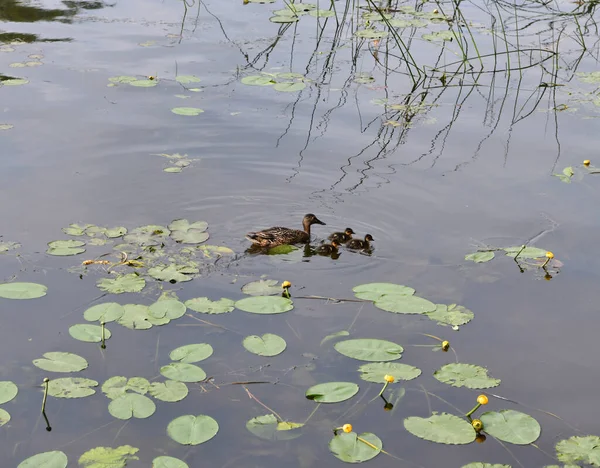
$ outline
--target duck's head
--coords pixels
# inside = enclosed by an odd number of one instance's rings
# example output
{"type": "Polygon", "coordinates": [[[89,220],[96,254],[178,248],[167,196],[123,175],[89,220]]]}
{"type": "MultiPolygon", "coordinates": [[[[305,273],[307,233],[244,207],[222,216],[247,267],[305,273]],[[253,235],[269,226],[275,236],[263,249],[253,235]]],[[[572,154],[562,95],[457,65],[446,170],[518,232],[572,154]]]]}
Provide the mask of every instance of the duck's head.
{"type": "Polygon", "coordinates": [[[365,241],[371,242],[374,241],[374,237],[373,239],[372,235],[368,234],[365,237],[365,241]]]}
{"type": "Polygon", "coordinates": [[[303,219],[303,225],[305,228],[314,224],[326,225],[327,224],[321,221],[313,214],[306,214],[303,219]]]}
{"type": "Polygon", "coordinates": [[[352,230],[352,229],[348,227],[349,228],[346,228],[344,232],[345,232],[346,235],[350,236],[356,233],[352,230]]]}

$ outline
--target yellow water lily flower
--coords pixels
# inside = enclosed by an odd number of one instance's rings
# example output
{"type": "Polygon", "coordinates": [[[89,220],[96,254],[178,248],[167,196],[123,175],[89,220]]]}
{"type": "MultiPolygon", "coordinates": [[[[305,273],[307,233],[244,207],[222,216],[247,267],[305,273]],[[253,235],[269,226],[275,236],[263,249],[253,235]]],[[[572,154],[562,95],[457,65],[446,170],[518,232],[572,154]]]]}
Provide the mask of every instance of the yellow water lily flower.
{"type": "Polygon", "coordinates": [[[554,257],[554,255],[551,251],[547,251],[546,254],[546,258],[551,259],[555,258],[554,257]]]}
{"type": "Polygon", "coordinates": [[[387,383],[393,383],[395,380],[394,376],[385,374],[384,379],[387,383]]]}
{"type": "Polygon", "coordinates": [[[587,167],[588,166],[590,165],[591,161],[589,160],[584,160],[583,163],[583,165],[587,167]]]}
{"type": "Polygon", "coordinates": [[[445,341],[447,340],[443,341],[441,346],[443,351],[445,352],[449,350],[450,345],[449,341],[445,341]]]}
{"type": "Polygon", "coordinates": [[[477,397],[477,402],[482,405],[487,405],[489,401],[488,397],[486,395],[482,394],[477,397]]]}
{"type": "Polygon", "coordinates": [[[342,426],[342,430],[346,433],[351,433],[353,428],[352,425],[347,423],[342,426]]]}
{"type": "Polygon", "coordinates": [[[483,425],[482,421],[478,419],[474,419],[471,424],[472,424],[472,427],[478,432],[482,430],[483,429],[483,425]]]}
{"type": "Polygon", "coordinates": [[[285,289],[290,288],[292,285],[290,281],[284,281],[282,284],[282,288],[285,289]]]}

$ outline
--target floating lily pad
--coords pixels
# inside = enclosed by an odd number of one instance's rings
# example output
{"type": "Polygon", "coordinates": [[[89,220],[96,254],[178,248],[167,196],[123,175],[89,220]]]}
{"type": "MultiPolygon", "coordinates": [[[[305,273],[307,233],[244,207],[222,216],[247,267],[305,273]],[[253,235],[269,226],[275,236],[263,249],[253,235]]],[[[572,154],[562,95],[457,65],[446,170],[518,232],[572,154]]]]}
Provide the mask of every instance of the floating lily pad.
{"type": "Polygon", "coordinates": [[[171,109],[171,112],[178,115],[187,116],[196,116],[204,112],[204,110],[199,108],[191,107],[177,107],[171,109]]]}
{"type": "Polygon", "coordinates": [[[421,36],[424,40],[433,42],[438,41],[450,41],[454,39],[454,35],[452,31],[438,31],[436,32],[428,33],[421,36]]]}
{"type": "Polygon", "coordinates": [[[149,315],[155,318],[166,318],[170,320],[174,320],[183,316],[187,309],[185,304],[176,299],[162,299],[149,306],[149,315]]]}
{"type": "Polygon", "coordinates": [[[196,312],[211,314],[218,314],[227,313],[233,311],[235,303],[232,299],[222,298],[217,301],[212,301],[205,297],[200,297],[191,299],[185,302],[186,307],[196,312]]]}
{"type": "Polygon", "coordinates": [[[349,336],[350,334],[348,331],[344,330],[342,331],[336,332],[328,335],[322,340],[321,340],[320,344],[321,346],[327,342],[336,338],[341,337],[349,336]]]}
{"type": "Polygon", "coordinates": [[[306,398],[319,403],[338,403],[350,399],[359,391],[359,387],[357,384],[350,382],[328,382],[315,385],[309,388],[306,392],[306,398]]]}
{"type": "Polygon", "coordinates": [[[560,441],[556,444],[556,451],[558,460],[565,463],[577,463],[588,464],[596,467],[600,467],[600,437],[592,435],[586,436],[574,436],[564,440],[560,441]]]}
{"type": "Polygon", "coordinates": [[[425,313],[432,320],[444,325],[458,326],[463,325],[471,321],[474,317],[473,312],[460,305],[453,304],[448,306],[443,304],[436,304],[436,311],[425,313]]]}
{"type": "Polygon", "coordinates": [[[389,21],[389,25],[395,28],[401,28],[414,27],[418,28],[427,26],[429,24],[426,21],[417,19],[392,19],[389,21]]]}
{"type": "Polygon", "coordinates": [[[498,412],[491,411],[483,413],[480,418],[483,423],[485,432],[502,441],[520,445],[527,445],[536,441],[539,437],[541,433],[541,428],[538,422],[532,417],[524,413],[512,410],[502,410],[498,412]]]}
{"type": "Polygon", "coordinates": [[[261,75],[253,75],[251,76],[247,76],[241,79],[241,81],[243,84],[255,86],[268,86],[272,85],[276,83],[271,76],[261,75]]]}
{"type": "Polygon", "coordinates": [[[246,336],[243,341],[243,346],[250,352],[262,356],[266,356],[270,357],[275,356],[283,352],[287,346],[285,340],[279,336],[274,334],[267,333],[261,336],[255,335],[246,336]]]}
{"type": "Polygon", "coordinates": [[[0,86],[4,85],[5,86],[18,86],[26,84],[30,83],[29,82],[29,81],[25,79],[10,79],[6,80],[0,81],[0,86]]]}
{"type": "Polygon", "coordinates": [[[124,227],[114,227],[116,228],[112,228],[106,229],[105,234],[108,238],[116,238],[124,236],[128,232],[126,228],[124,227]]]}
{"type": "Polygon", "coordinates": [[[382,440],[373,433],[364,433],[358,434],[351,432],[349,433],[339,433],[332,438],[329,443],[329,450],[339,459],[348,463],[359,463],[367,461],[378,455],[382,449],[382,440]]]}
{"type": "Polygon", "coordinates": [[[307,85],[303,82],[277,82],[273,87],[276,91],[285,92],[297,92],[303,90],[307,85]]]}
{"type": "Polygon", "coordinates": [[[151,321],[150,310],[148,306],[136,304],[126,304],[124,307],[124,314],[117,321],[120,325],[133,330],[144,330],[149,329],[154,325],[151,321]]]}
{"type": "Polygon", "coordinates": [[[66,468],[68,463],[68,457],[61,451],[51,451],[49,452],[40,453],[28,458],[19,464],[17,468],[66,468]]]}
{"type": "Polygon", "coordinates": [[[0,131],[5,130],[9,130],[15,127],[13,126],[15,125],[9,124],[3,123],[5,124],[0,124],[0,131]]]}
{"type": "Polygon", "coordinates": [[[102,392],[110,399],[115,399],[127,394],[128,390],[142,395],[148,392],[150,385],[149,381],[142,377],[135,377],[129,378],[122,376],[115,376],[106,380],[101,387],[102,392]]]}
{"type": "Polygon", "coordinates": [[[211,345],[206,343],[200,343],[198,344],[192,344],[179,347],[175,349],[169,354],[169,358],[173,361],[176,361],[186,363],[193,363],[205,360],[213,354],[213,349],[211,345]]]}
{"type": "Polygon", "coordinates": [[[48,383],[48,395],[58,398],[83,398],[95,394],[95,390],[91,387],[97,387],[98,383],[97,381],[85,378],[70,377],[66,378],[51,379],[48,383]]]}
{"type": "Polygon", "coordinates": [[[124,308],[119,303],[109,302],[98,304],[87,309],[84,313],[84,319],[88,321],[97,321],[106,323],[115,321],[122,317],[125,311],[124,308]]]}
{"type": "MultiPolygon", "coordinates": [[[[75,339],[86,342],[97,343],[102,341],[102,327],[97,325],[85,324],[77,324],[69,327],[69,334],[75,339]]],[[[104,331],[106,341],[111,337],[111,332],[106,327],[104,331]]]]}
{"type": "Polygon", "coordinates": [[[488,370],[482,367],[476,365],[461,363],[451,363],[443,366],[434,373],[434,377],[439,381],[457,387],[465,387],[475,389],[482,389],[495,387],[500,384],[500,379],[494,379],[488,375],[488,370]]]}
{"type": "Polygon", "coordinates": [[[194,75],[179,75],[174,79],[178,82],[182,84],[196,83],[201,81],[201,79],[194,75]]]}
{"type": "Polygon", "coordinates": [[[366,29],[362,30],[359,30],[355,32],[355,36],[362,38],[373,39],[377,39],[385,37],[389,34],[388,33],[387,31],[383,31],[372,29],[366,29]]]}
{"type": "Polygon", "coordinates": [[[268,414],[263,416],[259,416],[251,419],[246,423],[246,428],[253,434],[262,439],[269,440],[291,440],[301,436],[301,431],[294,429],[301,429],[305,424],[284,421],[280,421],[272,414],[268,414]]]}
{"type": "Polygon", "coordinates": [[[333,346],[337,351],[344,355],[358,360],[369,361],[390,361],[402,358],[403,347],[395,343],[389,341],[377,339],[353,339],[338,342],[333,346]]]}
{"type": "Polygon", "coordinates": [[[11,417],[9,413],[5,410],[1,408],[0,409],[0,427],[1,427],[8,423],[11,419],[11,417]]]}
{"type": "Polygon", "coordinates": [[[412,380],[421,375],[421,370],[416,367],[399,363],[381,362],[365,364],[359,367],[360,376],[363,380],[376,383],[385,383],[384,375],[391,375],[397,380],[412,380]]]}
{"type": "Polygon", "coordinates": [[[170,235],[170,231],[166,227],[158,225],[148,225],[146,226],[138,227],[129,232],[124,238],[124,242],[136,244],[142,246],[150,246],[157,245],[163,242],[165,238],[170,235]]]}
{"type": "Polygon", "coordinates": [[[219,429],[218,423],[212,417],[205,415],[184,415],[173,420],[168,424],[167,433],[171,439],[183,445],[199,445],[213,438],[217,433],[219,429]]]}
{"type": "Polygon", "coordinates": [[[242,299],[236,302],[235,303],[235,307],[246,312],[261,314],[275,314],[287,312],[293,309],[293,305],[292,301],[284,297],[268,296],[255,296],[242,299]]]}
{"type": "Polygon", "coordinates": [[[353,290],[357,298],[368,300],[376,301],[385,295],[411,296],[415,293],[414,289],[406,286],[390,283],[369,283],[354,287],[353,290]]]}
{"type": "Polygon", "coordinates": [[[167,402],[175,402],[183,400],[188,395],[188,388],[185,383],[171,380],[167,380],[165,383],[155,382],[150,385],[149,391],[150,395],[159,400],[167,402]]]}
{"type": "Polygon", "coordinates": [[[128,393],[110,401],[108,408],[109,412],[113,417],[124,420],[132,418],[144,419],[150,417],[156,410],[156,406],[154,402],[146,396],[135,393],[128,393]]]}
{"type": "MultiPolygon", "coordinates": [[[[474,462],[466,465],[464,465],[460,468],[511,468],[511,466],[510,465],[500,464],[492,464],[480,462],[474,462]]],[[[577,468],[579,467],[574,467],[577,468]]]]}
{"type": "Polygon", "coordinates": [[[197,267],[183,264],[172,264],[166,265],[162,264],[151,268],[148,270],[148,274],[159,281],[167,281],[173,284],[175,283],[191,281],[193,279],[193,275],[199,273],[199,269],[197,267]]]}
{"type": "Polygon", "coordinates": [[[43,355],[44,359],[37,359],[33,360],[33,364],[37,367],[50,372],[78,372],[88,367],[88,363],[84,358],[72,353],[64,352],[48,352],[43,355]]]}
{"type": "Polygon", "coordinates": [[[404,427],[411,433],[416,436],[429,441],[446,444],[468,444],[474,441],[476,437],[476,433],[472,426],[466,420],[454,415],[443,413],[434,415],[428,418],[414,417],[409,417],[404,420],[404,427]]]}
{"type": "Polygon", "coordinates": [[[86,452],[79,458],[78,464],[85,468],[124,468],[129,460],[138,460],[139,458],[135,455],[140,449],[127,445],[126,445],[115,448],[107,447],[97,447],[86,452]]]}
{"type": "Polygon", "coordinates": [[[332,10],[327,10],[320,9],[316,10],[311,10],[308,14],[314,17],[331,17],[335,16],[335,12],[332,10]]]}
{"type": "Polygon", "coordinates": [[[173,457],[167,456],[160,456],[153,459],[152,464],[152,468],[189,468],[188,464],[181,460],[173,457]]]}
{"type": "Polygon", "coordinates": [[[206,374],[201,368],[192,364],[177,362],[161,367],[160,372],[164,377],[171,380],[183,382],[199,382],[206,379],[206,374]]]}
{"type": "Polygon", "coordinates": [[[299,21],[299,17],[297,16],[292,16],[276,15],[269,18],[269,21],[275,23],[293,23],[299,21]]]}
{"type": "Polygon", "coordinates": [[[25,282],[14,282],[10,283],[4,283],[0,284],[0,298],[12,299],[16,299],[20,300],[25,299],[33,299],[45,296],[47,292],[47,287],[41,284],[25,282]]]}
{"type": "Polygon", "coordinates": [[[299,250],[297,246],[292,245],[288,245],[284,244],[285,245],[280,245],[275,247],[269,248],[267,252],[268,255],[286,255],[298,250],[299,250]]]}
{"type": "Polygon", "coordinates": [[[89,225],[84,225],[84,226],[77,224],[71,224],[67,227],[61,229],[65,234],[73,236],[80,236],[84,234],[85,230],[89,225]]]}
{"type": "Polygon", "coordinates": [[[236,253],[231,249],[225,246],[209,245],[203,245],[196,248],[203,253],[206,258],[212,258],[215,256],[220,257],[224,255],[233,255],[236,253]]]}
{"type": "Polygon", "coordinates": [[[18,393],[18,387],[11,381],[0,381],[0,405],[8,402],[15,398],[18,393]]]}
{"type": "Polygon", "coordinates": [[[277,280],[258,280],[245,284],[242,288],[242,293],[252,296],[265,296],[281,294],[282,290],[281,286],[277,280]]]}
{"type": "Polygon", "coordinates": [[[477,252],[469,254],[465,256],[465,260],[472,261],[476,263],[484,263],[490,261],[495,257],[495,253],[490,251],[486,252],[477,252]]]}
{"type": "Polygon", "coordinates": [[[209,234],[206,231],[208,227],[208,223],[201,221],[190,223],[185,219],[174,220],[169,226],[170,231],[171,229],[171,237],[177,242],[187,244],[198,244],[204,242],[209,238],[209,234]]]}
{"type": "Polygon", "coordinates": [[[82,241],[72,240],[61,240],[53,241],[48,243],[48,248],[46,252],[50,255],[61,256],[67,256],[76,255],[85,252],[86,249],[82,247],[86,244],[82,241]]]}
{"type": "Polygon", "coordinates": [[[145,286],[145,279],[134,273],[127,274],[118,276],[113,279],[103,278],[97,282],[97,287],[102,290],[114,294],[119,294],[129,292],[140,292],[145,286]]]}
{"type": "Polygon", "coordinates": [[[546,250],[534,247],[526,247],[522,251],[522,246],[516,246],[514,247],[508,247],[503,249],[506,253],[507,256],[514,258],[516,257],[517,253],[519,253],[518,258],[529,259],[541,258],[545,258],[546,254],[546,250]]]}
{"type": "Polygon", "coordinates": [[[390,295],[388,294],[383,296],[373,303],[376,307],[389,312],[405,314],[421,314],[434,311],[436,309],[436,305],[425,299],[415,296],[408,296],[390,295]]]}
{"type": "Polygon", "coordinates": [[[0,241],[0,253],[4,253],[21,247],[21,244],[17,242],[14,242],[0,241]]]}
{"type": "Polygon", "coordinates": [[[137,87],[153,87],[157,85],[158,84],[158,80],[154,79],[136,79],[136,80],[128,82],[129,85],[137,87]]]}
{"type": "Polygon", "coordinates": [[[112,83],[130,83],[130,82],[138,80],[138,78],[134,76],[128,76],[122,75],[124,76],[117,76],[108,78],[108,81],[112,83]]]}

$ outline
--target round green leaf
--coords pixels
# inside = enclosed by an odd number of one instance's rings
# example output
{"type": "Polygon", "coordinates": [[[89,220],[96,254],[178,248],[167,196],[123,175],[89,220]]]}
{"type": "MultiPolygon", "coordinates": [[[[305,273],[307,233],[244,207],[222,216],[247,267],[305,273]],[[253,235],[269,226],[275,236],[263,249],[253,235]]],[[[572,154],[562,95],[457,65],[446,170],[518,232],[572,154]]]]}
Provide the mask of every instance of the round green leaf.
{"type": "Polygon", "coordinates": [[[216,314],[227,313],[233,311],[235,302],[231,299],[223,298],[217,301],[212,301],[205,297],[200,297],[191,299],[185,302],[186,307],[196,312],[211,314],[216,314]]]}
{"type": "Polygon", "coordinates": [[[124,237],[125,242],[144,246],[159,245],[170,233],[169,229],[163,226],[157,225],[149,225],[136,228],[124,237]]]}
{"type": "Polygon", "coordinates": [[[65,378],[51,379],[48,383],[48,395],[58,398],[82,398],[92,395],[96,392],[92,387],[98,387],[98,382],[90,379],[84,378],[71,377],[65,378]]]}
{"type": "Polygon", "coordinates": [[[492,260],[495,256],[494,252],[493,252],[487,251],[489,252],[477,252],[469,254],[465,256],[465,260],[472,261],[476,263],[484,263],[492,260]]]}
{"type": "Polygon", "coordinates": [[[466,465],[464,465],[460,468],[511,468],[511,466],[510,465],[500,464],[492,464],[480,462],[473,462],[466,465]]]}
{"type": "Polygon", "coordinates": [[[348,357],[365,361],[390,361],[402,358],[403,347],[395,343],[389,341],[377,339],[351,339],[338,342],[333,346],[338,352],[348,357]]]}
{"type": "Polygon", "coordinates": [[[28,458],[19,464],[17,468],[66,468],[68,463],[68,457],[61,451],[51,451],[49,452],[40,453],[28,458]]]}
{"type": "Polygon", "coordinates": [[[404,420],[404,427],[411,433],[416,436],[429,441],[446,444],[467,444],[473,442],[476,437],[476,433],[472,426],[464,419],[454,415],[443,413],[434,415],[428,418],[414,417],[409,417],[404,420]]]}
{"type": "Polygon", "coordinates": [[[381,309],[389,312],[405,314],[421,314],[434,311],[436,309],[436,305],[425,299],[415,296],[384,295],[373,303],[375,306],[381,309]]]}
{"type": "Polygon", "coordinates": [[[182,84],[186,84],[199,82],[202,80],[194,75],[179,75],[174,79],[178,82],[182,84]]]}
{"type": "Polygon", "coordinates": [[[10,414],[6,411],[4,409],[0,408],[0,427],[1,427],[9,422],[11,418],[10,414]]]}
{"type": "Polygon", "coordinates": [[[359,367],[360,376],[363,380],[376,383],[385,383],[384,375],[391,375],[397,380],[412,380],[421,375],[421,370],[416,367],[400,363],[380,362],[365,364],[359,367]]]}
{"type": "Polygon", "coordinates": [[[113,228],[108,228],[105,232],[106,237],[111,238],[116,238],[124,236],[128,231],[125,227],[117,227],[113,228]]]}
{"type": "Polygon", "coordinates": [[[360,30],[356,31],[355,36],[363,38],[374,39],[382,38],[387,36],[389,32],[385,31],[380,31],[372,29],[363,29],[365,30],[360,30]]]}
{"type": "Polygon", "coordinates": [[[103,278],[96,283],[98,288],[109,293],[118,294],[129,292],[140,292],[145,286],[145,279],[134,273],[120,275],[113,279],[103,278]]]}
{"type": "Polygon", "coordinates": [[[128,83],[134,81],[136,81],[138,78],[134,76],[128,76],[124,75],[122,76],[117,76],[108,78],[109,82],[114,83],[128,83]]]}
{"type": "Polygon", "coordinates": [[[278,82],[273,87],[276,91],[285,92],[297,92],[303,90],[307,85],[303,82],[278,82]]]}
{"type": "Polygon", "coordinates": [[[263,416],[259,416],[251,419],[246,423],[246,428],[253,434],[262,439],[269,440],[291,440],[301,436],[301,431],[293,429],[299,429],[305,425],[301,423],[285,422],[280,421],[272,414],[268,414],[263,416]]]}
{"type": "Polygon", "coordinates": [[[458,326],[463,325],[471,321],[474,317],[473,312],[460,305],[453,304],[449,306],[442,304],[437,304],[436,309],[432,312],[427,312],[426,315],[432,320],[440,324],[445,325],[458,326]]]}
{"type": "Polygon", "coordinates": [[[155,382],[150,385],[149,394],[159,400],[167,402],[175,402],[183,400],[188,395],[188,388],[185,383],[171,380],[167,380],[166,382],[155,382]]]}
{"type": "Polygon", "coordinates": [[[508,247],[503,249],[506,253],[507,256],[514,258],[518,255],[516,254],[519,253],[518,258],[529,259],[541,258],[545,258],[546,254],[546,250],[534,247],[527,247],[523,250],[521,246],[516,246],[514,247],[508,247]]]}
{"type": "Polygon", "coordinates": [[[357,384],[350,382],[328,382],[326,383],[318,384],[311,387],[306,391],[306,397],[319,403],[335,403],[347,400],[354,396],[359,391],[359,387],[357,384]]]}
{"type": "Polygon", "coordinates": [[[85,252],[85,248],[82,247],[86,244],[84,242],[70,239],[71,240],[60,240],[52,241],[47,244],[48,246],[46,253],[57,256],[65,256],[76,255],[80,253],[85,252]]]}
{"type": "Polygon", "coordinates": [[[565,463],[579,463],[588,464],[596,467],[600,466],[600,437],[592,435],[586,436],[574,436],[564,440],[560,441],[556,444],[556,451],[558,460],[565,463]]]}
{"type": "Polygon", "coordinates": [[[0,81],[0,87],[1,85],[10,86],[17,86],[27,84],[29,83],[29,81],[25,79],[7,79],[9,80],[0,81]]]}
{"type": "Polygon", "coordinates": [[[277,15],[270,17],[269,20],[274,23],[293,23],[299,21],[299,17],[298,16],[277,15]]]}
{"type": "Polygon", "coordinates": [[[188,464],[181,460],[173,457],[165,456],[160,456],[153,459],[152,464],[152,468],[189,468],[188,464]]]}
{"type": "MultiPolygon", "coordinates": [[[[69,327],[69,334],[75,339],[80,341],[97,343],[102,341],[102,327],[97,325],[85,324],[77,324],[69,327]]],[[[106,341],[111,337],[111,332],[106,327],[104,331],[106,341]]]]}
{"type": "Polygon", "coordinates": [[[129,329],[150,329],[153,325],[150,320],[152,318],[150,315],[150,310],[148,306],[136,304],[127,304],[123,306],[124,310],[124,314],[116,322],[129,329]]]}
{"type": "Polygon", "coordinates": [[[539,437],[541,432],[541,428],[538,422],[532,417],[524,413],[512,410],[502,410],[498,412],[491,411],[483,413],[480,418],[483,423],[485,432],[502,441],[520,445],[527,445],[536,441],[539,437]]]}
{"type": "Polygon", "coordinates": [[[258,280],[260,281],[255,281],[245,284],[242,288],[242,293],[252,296],[267,296],[281,294],[282,290],[283,291],[281,286],[277,280],[258,280]]]}
{"type": "Polygon", "coordinates": [[[243,341],[243,346],[250,352],[262,356],[272,357],[282,353],[286,347],[286,343],[284,339],[277,335],[267,333],[261,336],[255,335],[246,336],[243,341]]]}
{"type": "Polygon", "coordinates": [[[125,312],[124,308],[119,303],[109,302],[98,304],[87,309],[84,313],[84,319],[88,321],[97,321],[106,323],[115,321],[122,317],[125,312]]]}
{"type": "Polygon", "coordinates": [[[381,452],[382,446],[382,441],[374,433],[364,433],[358,434],[352,432],[348,433],[339,433],[332,438],[329,443],[329,450],[339,459],[348,463],[359,463],[367,461],[375,457],[381,452]],[[372,447],[374,445],[376,449],[372,447]]]}
{"type": "Polygon", "coordinates": [[[183,445],[198,445],[212,439],[217,433],[219,429],[218,423],[212,417],[205,415],[200,415],[196,416],[190,415],[184,415],[173,420],[168,424],[167,433],[173,440],[183,445]]]}
{"type": "Polygon", "coordinates": [[[275,84],[275,82],[271,76],[261,75],[253,75],[251,76],[247,76],[241,79],[241,81],[243,84],[255,86],[269,86],[275,84]]]}
{"type": "Polygon", "coordinates": [[[236,302],[235,303],[235,307],[246,312],[261,314],[275,314],[287,312],[293,309],[293,305],[292,301],[284,297],[268,296],[255,296],[242,299],[236,302]]]}
{"type": "Polygon", "coordinates": [[[129,419],[133,417],[143,419],[150,417],[157,410],[154,402],[146,396],[135,393],[128,393],[110,401],[108,408],[109,412],[113,417],[124,420],[129,419]]]}
{"type": "Polygon", "coordinates": [[[126,445],[115,448],[107,447],[96,447],[84,453],[79,459],[78,464],[85,468],[124,468],[127,464],[127,460],[138,460],[138,456],[134,456],[140,449],[127,445],[126,445]]]}
{"type": "Polygon", "coordinates": [[[443,366],[434,373],[434,377],[439,381],[457,387],[466,387],[474,389],[482,389],[495,387],[499,385],[501,381],[488,376],[488,370],[482,367],[470,364],[460,363],[451,363],[443,366]]]}
{"type": "Polygon", "coordinates": [[[354,287],[353,290],[357,298],[375,301],[386,295],[410,296],[414,295],[415,291],[414,289],[406,286],[390,283],[369,283],[354,287]]]}
{"type": "Polygon", "coordinates": [[[142,395],[148,392],[150,385],[149,381],[147,379],[140,377],[135,377],[129,378],[122,376],[115,376],[106,380],[101,387],[102,392],[110,399],[115,399],[125,395],[128,391],[132,391],[142,395]]]}
{"type": "Polygon", "coordinates": [[[158,84],[158,80],[154,79],[155,80],[145,79],[142,80],[140,79],[128,82],[128,84],[133,86],[140,87],[153,87],[157,85],[158,84]]]}
{"type": "Polygon", "coordinates": [[[88,362],[83,358],[75,354],[64,352],[48,352],[43,355],[45,359],[37,359],[33,360],[33,364],[39,368],[51,372],[78,372],[88,367],[88,362]]]}
{"type": "Polygon", "coordinates": [[[0,381],[0,405],[8,402],[15,398],[18,393],[18,387],[11,381],[0,381]]]}
{"type": "Polygon", "coordinates": [[[182,346],[171,351],[169,358],[173,361],[177,361],[185,363],[192,363],[199,362],[208,358],[213,354],[213,349],[211,345],[206,343],[200,343],[198,344],[193,344],[182,346]]]}
{"type": "Polygon", "coordinates": [[[206,374],[201,368],[192,364],[177,362],[161,367],[160,372],[163,376],[169,379],[182,382],[198,382],[206,379],[206,374]]]}
{"type": "Polygon", "coordinates": [[[185,305],[181,302],[176,299],[162,299],[149,306],[149,315],[155,318],[168,318],[169,320],[173,320],[182,317],[185,313],[187,309],[185,305]]]}
{"type": "Polygon", "coordinates": [[[13,299],[33,299],[45,296],[47,291],[47,287],[41,284],[25,282],[14,282],[12,283],[4,283],[0,284],[0,298],[13,299]]]}
{"type": "Polygon", "coordinates": [[[335,12],[332,10],[326,10],[321,9],[317,10],[313,10],[308,13],[310,15],[316,17],[331,17],[335,16],[335,12]]]}
{"type": "Polygon", "coordinates": [[[151,268],[148,270],[148,274],[159,281],[166,281],[174,284],[174,283],[191,281],[194,275],[200,272],[197,267],[184,264],[172,264],[166,265],[162,264],[151,268]]]}
{"type": "Polygon", "coordinates": [[[196,116],[204,112],[205,111],[199,108],[189,107],[177,107],[171,109],[171,112],[178,115],[189,116],[196,116]]]}

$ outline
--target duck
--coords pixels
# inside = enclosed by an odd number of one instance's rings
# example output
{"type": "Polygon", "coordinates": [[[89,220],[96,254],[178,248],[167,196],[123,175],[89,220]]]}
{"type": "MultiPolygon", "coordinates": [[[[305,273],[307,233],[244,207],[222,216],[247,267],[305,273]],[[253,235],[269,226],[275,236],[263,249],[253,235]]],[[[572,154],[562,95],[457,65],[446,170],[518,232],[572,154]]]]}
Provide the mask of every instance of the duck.
{"type": "Polygon", "coordinates": [[[349,241],[346,245],[347,248],[359,250],[362,249],[369,249],[370,247],[370,242],[374,241],[373,237],[369,234],[367,234],[364,239],[365,240],[357,239],[353,239],[349,241]]]}
{"type": "Polygon", "coordinates": [[[316,249],[317,254],[331,256],[329,255],[335,254],[338,252],[338,248],[341,244],[336,240],[331,240],[333,241],[329,244],[324,244],[320,246],[316,249]]]}
{"type": "Polygon", "coordinates": [[[304,216],[302,222],[303,230],[292,229],[285,227],[272,227],[260,231],[247,233],[246,238],[255,244],[265,247],[274,247],[279,245],[307,243],[310,241],[311,233],[311,226],[314,224],[327,225],[323,221],[322,223],[314,214],[310,213],[304,216]]]}
{"type": "Polygon", "coordinates": [[[335,240],[341,243],[343,243],[347,242],[352,239],[352,234],[354,234],[354,232],[351,228],[347,227],[344,232],[335,232],[331,234],[328,238],[330,240],[335,240]]]}

